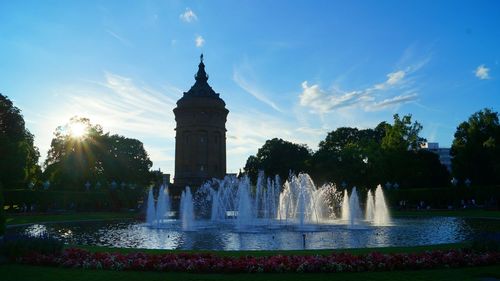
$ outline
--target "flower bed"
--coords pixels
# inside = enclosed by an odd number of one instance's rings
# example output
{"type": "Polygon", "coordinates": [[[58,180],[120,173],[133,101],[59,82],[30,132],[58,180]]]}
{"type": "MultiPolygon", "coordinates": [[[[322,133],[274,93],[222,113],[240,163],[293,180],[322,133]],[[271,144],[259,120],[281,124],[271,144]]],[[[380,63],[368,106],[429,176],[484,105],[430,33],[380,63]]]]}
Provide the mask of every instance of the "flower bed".
{"type": "Polygon", "coordinates": [[[350,272],[428,269],[446,267],[458,267],[492,265],[500,263],[500,252],[478,253],[468,249],[460,250],[433,251],[418,253],[406,253],[384,254],[376,252],[364,255],[354,255],[347,253],[334,253],[323,256],[286,256],[281,255],[261,257],[246,256],[242,257],[223,257],[211,254],[155,254],[133,253],[128,254],[101,252],[94,253],[76,248],[65,250],[59,255],[32,253],[19,258],[17,262],[33,265],[60,266],[60,267],[119,270],[162,271],[194,272],[199,273],[239,273],[262,272],[350,272]]]}

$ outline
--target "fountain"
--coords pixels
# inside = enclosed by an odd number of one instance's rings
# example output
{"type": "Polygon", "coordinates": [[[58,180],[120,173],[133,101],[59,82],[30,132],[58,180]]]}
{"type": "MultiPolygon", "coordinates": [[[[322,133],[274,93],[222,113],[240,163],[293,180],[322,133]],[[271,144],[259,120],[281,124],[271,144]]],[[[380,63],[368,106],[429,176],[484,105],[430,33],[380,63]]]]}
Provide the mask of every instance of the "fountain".
{"type": "Polygon", "coordinates": [[[149,190],[148,197],[147,208],[146,219],[146,223],[151,227],[156,220],[156,213],[155,209],[153,192],[153,188],[151,187],[149,190]]]}
{"type": "Polygon", "coordinates": [[[351,229],[360,225],[361,217],[362,217],[361,210],[359,205],[359,201],[357,192],[356,187],[353,187],[351,194],[349,198],[349,210],[348,225],[351,229]]]}
{"type": "Polygon", "coordinates": [[[375,201],[373,193],[370,189],[367,194],[366,205],[365,216],[365,220],[368,222],[372,222],[374,218],[375,206],[375,201]]]}
{"type": "MultiPolygon", "coordinates": [[[[357,189],[354,186],[349,196],[347,189],[342,193],[336,189],[335,185],[327,184],[317,188],[308,174],[290,175],[289,179],[282,185],[278,175],[274,178],[265,178],[264,173],[260,172],[255,186],[251,186],[250,179],[246,176],[240,177],[228,176],[221,180],[215,179],[204,184],[193,195],[189,186],[182,192],[179,213],[179,217],[184,231],[195,231],[195,214],[200,219],[206,219],[215,224],[231,224],[239,232],[255,231],[255,227],[275,229],[290,226],[297,230],[314,230],[321,225],[345,224],[350,228],[365,228],[369,224],[377,226],[390,225],[389,215],[381,186],[379,185],[374,193],[368,190],[365,213],[361,211],[357,189]],[[341,206],[341,219],[335,219],[336,206],[341,206]]],[[[160,227],[169,216],[170,204],[167,187],[162,186],[159,190],[156,207],[154,203],[153,192],[149,190],[147,214],[147,225],[160,227]]]]}
{"type": "Polygon", "coordinates": [[[180,216],[182,223],[182,229],[185,231],[191,231],[195,230],[194,227],[194,211],[193,200],[191,190],[189,186],[187,186],[183,192],[182,192],[180,204],[180,216]]]}
{"type": "Polygon", "coordinates": [[[168,188],[162,185],[160,188],[157,199],[156,216],[156,221],[158,225],[159,225],[165,222],[163,221],[168,218],[170,213],[170,200],[168,194],[168,188]]]}
{"type": "Polygon", "coordinates": [[[373,224],[378,226],[383,225],[389,225],[390,223],[390,218],[388,209],[382,189],[382,185],[378,185],[375,192],[375,205],[373,219],[373,224]]]}
{"type": "Polygon", "coordinates": [[[348,221],[350,216],[350,214],[349,209],[350,211],[349,202],[349,198],[348,194],[347,189],[345,189],[343,195],[343,199],[341,207],[341,219],[344,221],[348,221]]]}

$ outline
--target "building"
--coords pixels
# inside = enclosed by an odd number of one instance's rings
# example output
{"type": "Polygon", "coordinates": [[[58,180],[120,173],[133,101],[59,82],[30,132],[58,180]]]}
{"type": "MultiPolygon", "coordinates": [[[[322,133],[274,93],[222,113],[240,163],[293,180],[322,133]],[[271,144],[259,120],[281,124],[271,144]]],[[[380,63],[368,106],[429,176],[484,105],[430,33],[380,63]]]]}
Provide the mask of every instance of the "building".
{"type": "Polygon", "coordinates": [[[442,165],[443,164],[451,173],[451,161],[452,157],[450,153],[451,149],[449,148],[441,148],[439,147],[439,143],[431,142],[427,142],[423,144],[421,148],[425,149],[437,154],[442,165]]]}
{"type": "Polygon", "coordinates": [[[225,106],[225,102],[220,98],[219,94],[214,91],[208,83],[208,78],[203,60],[203,55],[201,55],[198,70],[195,76],[195,83],[177,102],[177,106],[173,111],[175,115],[176,127],[175,170],[174,185],[181,188],[188,185],[194,187],[200,186],[207,180],[214,178],[223,178],[226,174],[226,129],[225,125],[229,111],[225,106]]]}

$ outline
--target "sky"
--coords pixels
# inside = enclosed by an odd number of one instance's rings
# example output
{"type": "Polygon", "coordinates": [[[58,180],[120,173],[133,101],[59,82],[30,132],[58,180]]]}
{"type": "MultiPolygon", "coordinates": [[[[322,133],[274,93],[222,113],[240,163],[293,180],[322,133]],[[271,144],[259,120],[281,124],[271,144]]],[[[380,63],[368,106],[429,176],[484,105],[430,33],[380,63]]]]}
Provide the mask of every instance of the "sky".
{"type": "Polygon", "coordinates": [[[203,53],[210,85],[225,100],[229,113],[227,123],[227,172],[237,172],[266,140],[276,137],[302,144],[314,150],[330,131],[343,126],[370,128],[383,121],[391,122],[393,114],[409,114],[423,125],[421,136],[444,147],[450,147],[457,126],[475,112],[487,107],[500,111],[500,1],[283,1],[91,1],[14,1],[0,0],[0,93],[8,96],[21,110],[44,160],[56,127],[67,123],[72,116],[89,117],[92,123],[101,125],[105,131],[138,139],[143,142],[155,169],[174,174],[175,122],[173,112],[177,100],[193,85],[200,54],[203,53]]]}

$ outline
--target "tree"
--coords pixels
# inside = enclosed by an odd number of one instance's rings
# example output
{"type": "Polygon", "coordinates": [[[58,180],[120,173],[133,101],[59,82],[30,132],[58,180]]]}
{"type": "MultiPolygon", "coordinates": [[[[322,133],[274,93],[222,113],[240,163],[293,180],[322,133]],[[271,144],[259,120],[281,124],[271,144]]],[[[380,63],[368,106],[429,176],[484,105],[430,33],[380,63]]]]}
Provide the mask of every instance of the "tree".
{"type": "Polygon", "coordinates": [[[259,149],[256,156],[250,156],[247,161],[245,168],[245,172],[248,172],[254,182],[257,176],[258,170],[263,170],[267,176],[271,176],[278,175],[282,178],[288,178],[290,171],[298,173],[307,171],[307,163],[311,156],[311,152],[306,145],[297,144],[280,139],[276,138],[266,141],[264,145],[259,149]]]}
{"type": "Polygon", "coordinates": [[[419,134],[423,127],[420,123],[416,121],[412,123],[411,120],[412,115],[406,115],[400,118],[398,114],[394,114],[393,117],[394,125],[385,124],[385,135],[382,141],[382,148],[388,150],[402,151],[406,151],[410,149],[415,151],[419,149],[426,140],[420,137],[419,134]]]}
{"type": "Polygon", "coordinates": [[[145,185],[152,179],[150,171],[152,163],[141,141],[117,135],[104,134],[101,125],[93,125],[88,118],[72,117],[68,123],[56,129],[46,161],[44,176],[56,186],[67,188],[83,187],[86,182],[124,182],[145,185]]]}
{"type": "Polygon", "coordinates": [[[38,165],[39,153],[38,149],[34,145],[34,137],[25,126],[24,120],[20,110],[5,96],[0,93],[0,182],[3,183],[4,188],[14,188],[25,187],[28,182],[36,180],[41,172],[38,165]]]}
{"type": "Polygon", "coordinates": [[[349,185],[370,184],[374,181],[373,176],[373,170],[380,148],[381,141],[385,134],[385,123],[381,123],[374,129],[366,129],[360,130],[356,128],[342,127],[328,133],[324,141],[320,141],[318,151],[313,155],[311,172],[314,179],[318,182],[335,182],[339,183],[344,182],[348,183],[349,185]]]}
{"type": "Polygon", "coordinates": [[[496,184],[500,184],[500,127],[498,113],[486,108],[471,115],[467,121],[461,123],[456,130],[451,150],[452,160],[452,168],[454,176],[462,180],[470,179],[472,183],[481,185],[496,184]]]}

